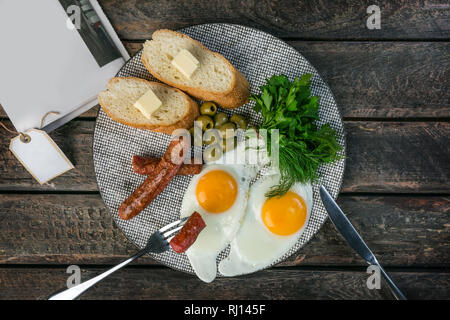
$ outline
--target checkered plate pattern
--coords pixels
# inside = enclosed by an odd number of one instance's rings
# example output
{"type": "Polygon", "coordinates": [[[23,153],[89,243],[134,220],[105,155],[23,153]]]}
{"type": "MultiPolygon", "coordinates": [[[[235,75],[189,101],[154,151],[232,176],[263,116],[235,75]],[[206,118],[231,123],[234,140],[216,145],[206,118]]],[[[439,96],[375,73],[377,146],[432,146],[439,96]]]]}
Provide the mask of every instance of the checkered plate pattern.
{"type": "MultiPolygon", "coordinates": [[[[178,218],[183,196],[191,178],[187,176],[176,176],[167,187],[146,209],[133,219],[126,221],[119,218],[118,209],[123,200],[141,184],[145,178],[133,173],[131,161],[133,155],[162,157],[170,141],[171,136],[125,126],[110,119],[101,109],[97,118],[94,135],[93,152],[96,178],[101,195],[114,220],[130,241],[140,248],[144,247],[149,236],[158,229],[178,218]]],[[[345,155],[345,140],[343,124],[340,113],[330,89],[310,63],[296,50],[281,40],[264,32],[244,26],[227,24],[204,24],[178,30],[201,42],[210,49],[220,53],[244,74],[251,84],[251,93],[258,93],[259,87],[265,83],[265,79],[275,74],[286,74],[291,80],[304,73],[312,73],[312,94],[320,96],[320,123],[329,123],[336,130],[339,144],[343,146],[342,154],[345,155]]],[[[274,264],[285,260],[305,245],[321,227],[327,218],[327,214],[321,202],[317,183],[314,187],[314,203],[307,227],[295,246],[274,264]]],[[[338,195],[343,179],[345,160],[341,160],[331,165],[323,165],[320,169],[320,183],[326,187],[335,199],[338,195]]],[[[161,254],[151,254],[154,259],[172,268],[186,272],[194,273],[185,254],[177,254],[171,250],[161,254]]],[[[155,81],[141,62],[141,50],[128,61],[118,73],[118,77],[133,76],[155,81]]],[[[250,123],[255,124],[261,122],[261,117],[253,111],[254,101],[232,111],[225,111],[229,114],[237,113],[246,117],[250,123]]],[[[218,262],[228,255],[229,247],[218,256],[218,262]]]]}

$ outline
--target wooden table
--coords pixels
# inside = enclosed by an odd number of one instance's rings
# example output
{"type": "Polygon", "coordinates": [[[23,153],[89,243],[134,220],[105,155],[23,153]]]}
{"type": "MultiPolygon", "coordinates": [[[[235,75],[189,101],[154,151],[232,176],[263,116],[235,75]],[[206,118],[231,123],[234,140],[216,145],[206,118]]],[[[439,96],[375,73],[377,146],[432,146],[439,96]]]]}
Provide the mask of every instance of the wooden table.
{"type": "MultiPolygon", "coordinates": [[[[101,0],[100,4],[128,50],[133,55],[158,27],[175,29],[199,23],[223,22],[249,25],[283,38],[311,62],[332,89],[344,119],[347,138],[348,156],[343,186],[338,202],[399,287],[412,299],[450,298],[450,221],[450,151],[449,147],[450,127],[450,7],[446,1],[384,1],[381,5],[381,30],[366,29],[367,8],[373,1],[226,1],[222,0],[156,1],[125,1],[101,0]]],[[[8,150],[11,134],[1,131],[0,178],[0,299],[41,299],[65,285],[67,265],[80,265],[83,279],[87,279],[134,253],[136,249],[114,224],[99,194],[93,169],[92,150],[93,131],[98,108],[94,108],[50,134],[75,165],[75,169],[42,186],[35,182],[8,150]]],[[[345,243],[328,220],[324,226],[309,243],[289,260],[273,268],[249,276],[217,280],[206,285],[193,276],[172,270],[146,258],[112,276],[82,297],[88,299],[288,299],[391,299],[387,290],[369,290],[366,286],[366,265],[345,243]]],[[[12,125],[1,110],[2,121],[8,126],[12,125]]]]}

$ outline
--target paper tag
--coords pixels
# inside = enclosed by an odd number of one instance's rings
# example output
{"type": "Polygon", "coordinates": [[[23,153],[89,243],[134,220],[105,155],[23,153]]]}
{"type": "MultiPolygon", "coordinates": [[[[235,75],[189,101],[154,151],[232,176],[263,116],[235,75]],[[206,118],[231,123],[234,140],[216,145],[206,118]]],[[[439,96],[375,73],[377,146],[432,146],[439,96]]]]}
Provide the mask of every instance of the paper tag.
{"type": "Polygon", "coordinates": [[[74,167],[64,154],[47,133],[41,130],[31,129],[25,132],[31,139],[29,142],[23,142],[19,136],[12,139],[10,145],[10,150],[33,177],[41,184],[46,182],[66,172],[74,167]]]}

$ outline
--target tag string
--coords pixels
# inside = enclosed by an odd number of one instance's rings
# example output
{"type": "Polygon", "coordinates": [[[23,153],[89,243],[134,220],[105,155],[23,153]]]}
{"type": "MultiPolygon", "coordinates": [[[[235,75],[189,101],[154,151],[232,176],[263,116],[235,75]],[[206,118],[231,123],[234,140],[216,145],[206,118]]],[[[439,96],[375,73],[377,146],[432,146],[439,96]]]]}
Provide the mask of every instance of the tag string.
{"type": "Polygon", "coordinates": [[[1,121],[0,124],[4,129],[10,133],[15,134],[19,134],[20,136],[20,140],[24,143],[29,143],[31,141],[31,137],[27,134],[13,130],[8,129],[1,121]]]}
{"type": "Polygon", "coordinates": [[[40,124],[40,128],[41,130],[44,125],[44,122],[46,118],[50,115],[58,115],[61,113],[53,111],[50,111],[46,113],[42,118],[40,124]]]}
{"type": "MultiPolygon", "coordinates": [[[[20,136],[20,140],[24,143],[28,143],[31,141],[31,137],[27,134],[22,132],[15,131],[8,128],[0,121],[0,125],[7,131],[10,133],[15,134],[19,134],[20,136]]],[[[40,124],[40,128],[38,129],[42,129],[45,119],[50,115],[57,115],[61,114],[59,112],[51,111],[49,112],[47,112],[42,118],[40,124]]]]}

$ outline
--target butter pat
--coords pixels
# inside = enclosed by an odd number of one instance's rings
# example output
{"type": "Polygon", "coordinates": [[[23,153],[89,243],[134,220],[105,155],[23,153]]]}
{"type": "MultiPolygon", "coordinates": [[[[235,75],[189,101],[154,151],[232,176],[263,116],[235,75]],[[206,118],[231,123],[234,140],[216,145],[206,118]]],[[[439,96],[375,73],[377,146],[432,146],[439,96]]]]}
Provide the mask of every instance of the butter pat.
{"type": "Polygon", "coordinates": [[[134,103],[134,107],[136,107],[146,118],[150,119],[152,114],[153,113],[163,104],[160,100],[150,88],[149,90],[134,103]]]}
{"type": "Polygon", "coordinates": [[[185,76],[188,78],[190,78],[194,71],[198,68],[199,64],[199,62],[188,50],[184,49],[182,49],[174,58],[171,63],[174,66],[185,76]]]}

